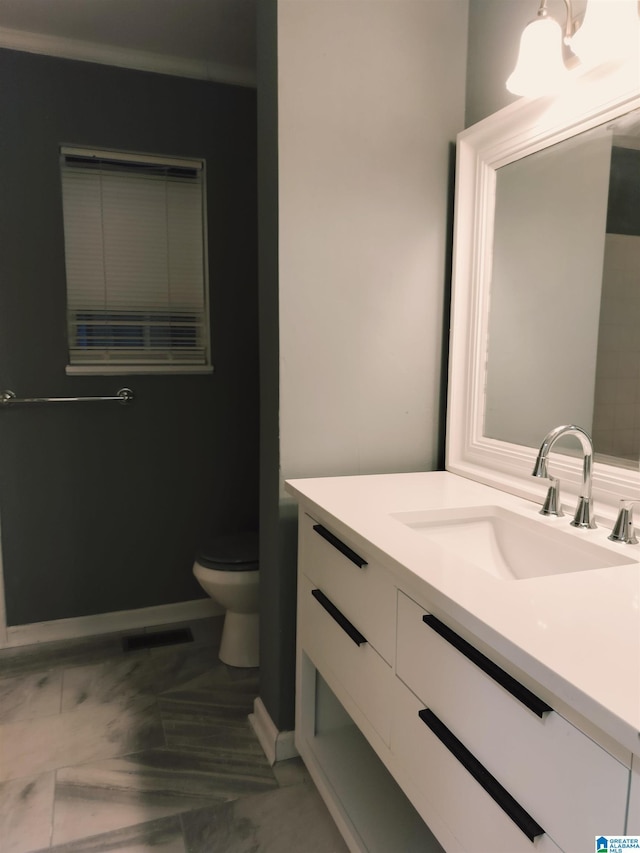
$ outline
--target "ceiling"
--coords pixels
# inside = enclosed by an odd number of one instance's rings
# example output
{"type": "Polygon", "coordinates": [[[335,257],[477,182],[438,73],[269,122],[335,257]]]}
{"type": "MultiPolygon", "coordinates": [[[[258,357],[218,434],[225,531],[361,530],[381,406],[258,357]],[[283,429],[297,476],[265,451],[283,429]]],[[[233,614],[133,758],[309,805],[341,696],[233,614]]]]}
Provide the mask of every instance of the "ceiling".
{"type": "Polygon", "coordinates": [[[255,30],[256,0],[0,0],[0,46],[117,65],[248,85],[255,85],[255,30]]]}

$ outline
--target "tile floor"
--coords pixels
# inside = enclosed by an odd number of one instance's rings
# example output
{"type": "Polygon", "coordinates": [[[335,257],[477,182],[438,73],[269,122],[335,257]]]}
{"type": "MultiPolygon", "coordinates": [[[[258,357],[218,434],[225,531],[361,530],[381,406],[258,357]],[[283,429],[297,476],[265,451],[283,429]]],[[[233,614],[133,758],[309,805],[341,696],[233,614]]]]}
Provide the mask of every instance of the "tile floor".
{"type": "Polygon", "coordinates": [[[222,622],[220,617],[192,622],[193,643],[124,652],[121,634],[0,651],[0,853],[80,853],[102,851],[172,853],[344,853],[347,849],[301,762],[296,759],[270,767],[247,720],[258,691],[258,670],[233,669],[220,663],[217,653],[222,622]]]}

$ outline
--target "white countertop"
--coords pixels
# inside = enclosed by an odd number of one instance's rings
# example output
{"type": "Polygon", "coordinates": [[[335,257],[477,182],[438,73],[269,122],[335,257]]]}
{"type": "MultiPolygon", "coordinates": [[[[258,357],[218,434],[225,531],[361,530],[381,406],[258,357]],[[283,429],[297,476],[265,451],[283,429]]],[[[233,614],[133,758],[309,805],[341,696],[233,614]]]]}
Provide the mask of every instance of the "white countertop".
{"type": "Polygon", "coordinates": [[[452,628],[460,627],[526,674],[541,687],[631,752],[640,754],[640,546],[609,542],[609,529],[581,530],[570,526],[571,515],[557,518],[539,516],[540,505],[447,472],[432,472],[288,480],[286,490],[338,535],[346,536],[353,547],[361,540],[369,555],[387,565],[410,594],[423,598],[436,616],[447,617],[452,628]],[[397,513],[497,505],[545,525],[552,525],[573,536],[634,559],[634,564],[518,580],[495,578],[459,556],[455,556],[394,518],[397,513]]]}

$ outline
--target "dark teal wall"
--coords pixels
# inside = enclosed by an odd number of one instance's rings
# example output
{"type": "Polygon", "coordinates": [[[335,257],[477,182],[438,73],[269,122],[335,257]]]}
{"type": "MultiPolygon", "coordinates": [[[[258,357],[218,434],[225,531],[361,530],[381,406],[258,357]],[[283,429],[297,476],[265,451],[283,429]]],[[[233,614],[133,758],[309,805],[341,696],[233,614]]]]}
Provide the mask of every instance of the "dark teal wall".
{"type": "Polygon", "coordinates": [[[137,399],[129,409],[115,404],[0,410],[0,511],[8,625],[15,625],[189,600],[203,595],[190,574],[196,544],[206,532],[258,525],[259,405],[257,311],[256,96],[255,90],[0,50],[0,391],[10,387],[20,396],[111,395],[124,384],[133,388],[137,399]],[[61,143],[203,158],[207,159],[208,235],[214,375],[204,376],[67,377],[64,251],[58,156],[61,143]]]}
{"type": "Polygon", "coordinates": [[[260,383],[261,405],[260,450],[260,557],[261,579],[261,698],[271,718],[280,731],[294,728],[297,520],[294,506],[280,503],[279,371],[278,222],[278,92],[277,69],[277,0],[262,0],[258,5],[258,111],[259,259],[260,281],[259,311],[260,319],[260,383]]]}
{"type": "Polygon", "coordinates": [[[606,232],[631,236],[640,236],[640,151],[633,149],[619,147],[614,144],[612,151],[606,232]]]}

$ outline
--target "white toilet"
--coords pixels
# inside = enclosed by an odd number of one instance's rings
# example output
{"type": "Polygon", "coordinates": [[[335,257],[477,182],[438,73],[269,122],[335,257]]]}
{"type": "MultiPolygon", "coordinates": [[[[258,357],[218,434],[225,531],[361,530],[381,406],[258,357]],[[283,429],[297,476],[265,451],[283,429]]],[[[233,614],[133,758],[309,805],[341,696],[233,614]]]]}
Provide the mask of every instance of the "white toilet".
{"type": "Polygon", "coordinates": [[[259,663],[259,606],[258,535],[254,531],[213,537],[198,552],[193,568],[193,574],[207,594],[226,609],[219,656],[224,663],[236,667],[257,667],[259,663]]]}

